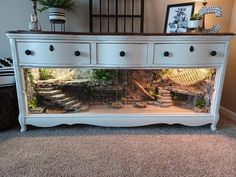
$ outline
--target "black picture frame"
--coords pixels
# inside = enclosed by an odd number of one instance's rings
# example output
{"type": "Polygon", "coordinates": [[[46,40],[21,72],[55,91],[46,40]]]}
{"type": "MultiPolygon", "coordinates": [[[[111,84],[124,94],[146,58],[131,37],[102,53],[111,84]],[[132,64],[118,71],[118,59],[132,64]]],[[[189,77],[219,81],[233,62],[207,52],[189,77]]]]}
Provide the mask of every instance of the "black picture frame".
{"type": "Polygon", "coordinates": [[[188,22],[189,18],[190,19],[194,12],[195,6],[195,2],[191,2],[187,3],[171,4],[167,6],[166,16],[165,20],[164,33],[176,33],[187,32],[188,22]]]}

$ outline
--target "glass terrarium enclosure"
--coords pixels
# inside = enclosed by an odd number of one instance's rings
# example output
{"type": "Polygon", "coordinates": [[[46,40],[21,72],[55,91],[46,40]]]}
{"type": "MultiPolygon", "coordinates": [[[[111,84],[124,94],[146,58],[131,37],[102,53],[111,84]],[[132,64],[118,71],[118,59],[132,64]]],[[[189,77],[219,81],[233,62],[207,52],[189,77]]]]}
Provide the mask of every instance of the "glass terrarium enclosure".
{"type": "Polygon", "coordinates": [[[147,114],[160,113],[193,113],[197,112],[210,113],[212,95],[214,91],[216,69],[212,68],[164,69],[84,69],[72,68],[68,69],[56,68],[28,68],[24,70],[27,107],[29,114],[49,114],[74,113],[78,114],[89,113],[143,113],[147,114]]]}

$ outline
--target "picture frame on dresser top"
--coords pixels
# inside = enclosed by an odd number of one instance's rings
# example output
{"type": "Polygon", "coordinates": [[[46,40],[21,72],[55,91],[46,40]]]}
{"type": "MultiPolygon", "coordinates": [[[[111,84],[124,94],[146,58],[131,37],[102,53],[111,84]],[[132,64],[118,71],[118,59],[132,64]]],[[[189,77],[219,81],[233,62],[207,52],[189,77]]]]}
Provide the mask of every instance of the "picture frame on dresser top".
{"type": "Polygon", "coordinates": [[[171,4],[167,6],[166,16],[165,20],[164,33],[178,33],[187,32],[188,25],[188,21],[189,21],[194,12],[195,6],[195,2],[189,2],[189,3],[171,4]]]}
{"type": "Polygon", "coordinates": [[[211,124],[211,130],[216,130],[217,125],[219,118],[219,109],[222,90],[228,55],[228,50],[230,42],[234,35],[233,33],[201,34],[175,33],[176,34],[127,34],[123,35],[111,34],[77,33],[23,32],[15,31],[6,33],[10,42],[14,65],[20,114],[19,115],[19,120],[22,132],[26,131],[27,125],[31,125],[41,127],[49,127],[64,124],[72,125],[73,124],[87,124],[100,126],[117,127],[129,127],[140,126],[163,123],[170,124],[180,124],[190,126],[198,126],[211,124]],[[39,68],[41,67],[54,68],[81,68],[104,69],[145,69],[176,68],[214,68],[216,72],[215,78],[214,91],[211,100],[211,107],[210,111],[206,113],[186,112],[173,112],[169,110],[163,113],[158,112],[152,113],[146,111],[139,113],[133,112],[131,113],[119,111],[115,112],[89,112],[83,113],[31,114],[28,110],[25,85],[24,68],[39,68]],[[140,47],[140,51],[142,55],[137,55],[136,45],[140,47]],[[115,64],[107,58],[115,56],[115,64]],[[115,49],[108,55],[102,51],[110,51],[111,48],[115,49]],[[80,51],[81,55],[76,56],[76,50],[80,51]],[[39,43],[41,47],[34,47],[39,43]],[[51,49],[53,45],[53,52],[51,49]],[[112,44],[111,46],[106,44],[112,44]],[[65,58],[67,62],[64,62],[65,58]]]}

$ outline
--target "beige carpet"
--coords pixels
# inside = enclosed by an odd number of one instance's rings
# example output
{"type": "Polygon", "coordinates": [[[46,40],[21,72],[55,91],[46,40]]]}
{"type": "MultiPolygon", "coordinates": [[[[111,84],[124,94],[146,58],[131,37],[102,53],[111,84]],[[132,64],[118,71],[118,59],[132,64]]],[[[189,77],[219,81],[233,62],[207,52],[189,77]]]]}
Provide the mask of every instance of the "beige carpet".
{"type": "Polygon", "coordinates": [[[28,132],[21,134],[18,128],[2,132],[0,132],[0,177],[7,177],[90,177],[182,177],[236,177],[236,124],[231,121],[226,119],[222,119],[218,131],[214,132],[210,131],[210,126],[194,127],[188,127],[177,125],[172,126],[160,125],[137,128],[106,128],[82,125],[78,126],[61,126],[53,128],[36,128],[32,127],[28,132]]]}

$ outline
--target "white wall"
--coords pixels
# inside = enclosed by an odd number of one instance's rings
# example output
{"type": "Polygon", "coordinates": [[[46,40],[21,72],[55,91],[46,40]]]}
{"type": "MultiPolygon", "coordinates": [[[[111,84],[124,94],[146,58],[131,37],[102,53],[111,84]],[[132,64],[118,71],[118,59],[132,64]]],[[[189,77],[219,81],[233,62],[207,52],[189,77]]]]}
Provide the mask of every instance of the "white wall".
{"type": "MultiPolygon", "coordinates": [[[[30,21],[30,15],[32,10],[31,1],[29,0],[0,0],[0,58],[3,57],[7,57],[11,56],[9,43],[7,38],[5,34],[6,31],[15,30],[28,30],[28,25],[30,21]]],[[[67,15],[66,31],[78,31],[83,32],[88,31],[89,23],[89,15],[88,0],[75,0],[76,7],[74,11],[75,12],[69,12],[67,15]]],[[[46,11],[42,12],[44,13],[39,14],[39,21],[42,27],[42,30],[46,30],[44,31],[50,30],[50,25],[46,11]]]]}
{"type": "MultiPolygon", "coordinates": [[[[0,57],[6,57],[11,56],[10,51],[9,44],[7,39],[4,32],[11,30],[27,30],[30,19],[31,9],[31,0],[0,0],[0,57]]],[[[191,2],[191,0],[145,0],[145,29],[144,27],[145,32],[162,32],[164,27],[164,23],[166,14],[166,8],[167,4],[173,4],[185,2],[191,2]]],[[[89,15],[88,0],[75,0],[76,4],[76,7],[74,11],[67,14],[66,31],[72,31],[85,32],[89,30],[89,15]]],[[[230,22],[232,5],[233,5],[233,0],[213,0],[209,0],[209,6],[213,5],[217,5],[223,8],[224,16],[221,18],[215,18],[211,15],[207,17],[207,26],[210,26],[214,23],[218,23],[222,25],[221,31],[225,32],[229,30],[229,26],[230,22]]],[[[43,30],[50,30],[50,24],[47,15],[46,11],[39,15],[39,20],[43,30]]],[[[199,3],[196,8],[199,9],[199,3]]]]}

